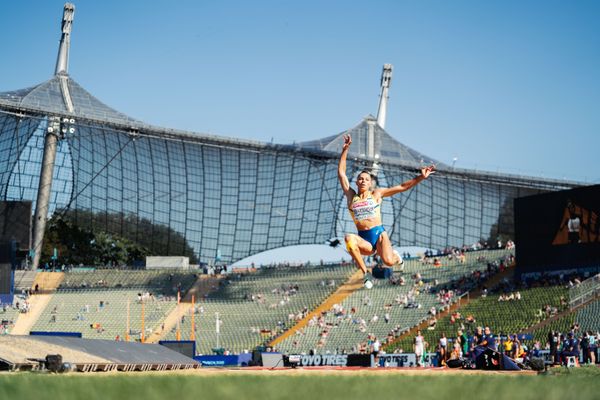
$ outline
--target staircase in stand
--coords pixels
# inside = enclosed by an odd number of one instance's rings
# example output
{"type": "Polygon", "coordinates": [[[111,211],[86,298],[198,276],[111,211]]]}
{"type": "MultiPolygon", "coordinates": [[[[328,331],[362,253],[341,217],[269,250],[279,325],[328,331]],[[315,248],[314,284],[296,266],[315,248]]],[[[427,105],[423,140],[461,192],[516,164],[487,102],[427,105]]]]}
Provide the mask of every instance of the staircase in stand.
{"type": "Polygon", "coordinates": [[[294,334],[298,330],[306,326],[311,319],[315,316],[319,316],[324,311],[329,311],[334,304],[341,304],[348,297],[357,290],[363,287],[363,273],[357,270],[354,274],[322,303],[305,317],[269,343],[269,346],[275,346],[294,334]]]}

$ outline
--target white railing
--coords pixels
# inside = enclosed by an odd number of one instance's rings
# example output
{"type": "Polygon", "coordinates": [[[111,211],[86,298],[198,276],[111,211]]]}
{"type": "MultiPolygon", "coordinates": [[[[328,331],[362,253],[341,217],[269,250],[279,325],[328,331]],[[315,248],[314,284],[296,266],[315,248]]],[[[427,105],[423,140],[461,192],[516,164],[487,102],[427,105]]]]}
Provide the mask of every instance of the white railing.
{"type": "Polygon", "coordinates": [[[569,289],[569,307],[572,309],[576,307],[597,296],[600,296],[600,273],[594,276],[569,289]]]}

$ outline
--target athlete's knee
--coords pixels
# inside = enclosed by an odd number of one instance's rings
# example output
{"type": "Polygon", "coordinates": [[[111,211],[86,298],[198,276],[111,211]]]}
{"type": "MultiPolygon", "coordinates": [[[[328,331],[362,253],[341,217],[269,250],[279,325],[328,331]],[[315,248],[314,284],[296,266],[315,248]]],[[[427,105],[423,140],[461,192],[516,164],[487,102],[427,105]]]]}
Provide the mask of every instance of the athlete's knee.
{"type": "Polygon", "coordinates": [[[395,263],[396,262],[393,256],[392,257],[386,256],[382,256],[381,258],[383,262],[386,266],[393,266],[395,263]]]}
{"type": "Polygon", "coordinates": [[[355,237],[354,236],[350,234],[346,234],[344,239],[347,247],[348,251],[350,251],[358,249],[358,248],[355,237]]]}

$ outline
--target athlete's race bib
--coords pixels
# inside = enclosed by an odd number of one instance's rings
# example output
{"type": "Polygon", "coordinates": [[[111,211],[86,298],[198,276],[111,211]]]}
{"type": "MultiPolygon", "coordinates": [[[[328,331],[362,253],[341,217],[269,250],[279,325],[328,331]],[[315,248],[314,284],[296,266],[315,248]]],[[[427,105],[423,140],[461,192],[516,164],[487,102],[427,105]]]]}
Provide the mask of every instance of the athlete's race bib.
{"type": "Polygon", "coordinates": [[[377,209],[379,205],[372,197],[367,199],[356,202],[351,203],[351,209],[356,220],[359,221],[367,219],[372,219],[377,217],[377,209]]]}

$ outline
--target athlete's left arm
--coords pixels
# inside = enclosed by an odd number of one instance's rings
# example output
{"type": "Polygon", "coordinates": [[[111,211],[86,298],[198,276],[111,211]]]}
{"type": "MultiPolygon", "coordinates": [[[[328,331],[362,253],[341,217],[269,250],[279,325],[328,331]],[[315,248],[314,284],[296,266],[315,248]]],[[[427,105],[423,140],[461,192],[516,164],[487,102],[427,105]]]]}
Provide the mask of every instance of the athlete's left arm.
{"type": "Polygon", "coordinates": [[[381,188],[376,190],[381,197],[386,197],[394,195],[408,190],[427,178],[432,174],[435,173],[436,168],[434,164],[430,166],[421,168],[421,174],[414,178],[399,185],[394,186],[389,188],[381,188]]]}

